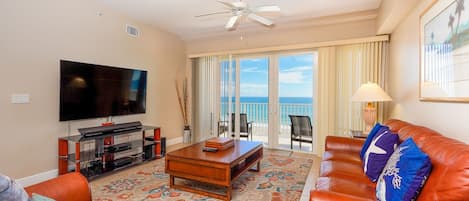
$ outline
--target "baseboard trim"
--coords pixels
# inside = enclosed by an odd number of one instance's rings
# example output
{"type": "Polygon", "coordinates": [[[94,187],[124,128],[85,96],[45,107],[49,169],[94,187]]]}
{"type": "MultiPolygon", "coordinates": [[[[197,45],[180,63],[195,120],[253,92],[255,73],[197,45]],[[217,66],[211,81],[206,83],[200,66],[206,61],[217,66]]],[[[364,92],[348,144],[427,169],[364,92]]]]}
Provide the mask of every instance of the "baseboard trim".
{"type": "MultiPolygon", "coordinates": [[[[52,179],[58,176],[58,169],[54,169],[52,170],[46,171],[44,172],[29,176],[23,178],[17,179],[15,181],[24,187],[30,186],[47,180],[52,179]]],[[[169,146],[182,143],[183,141],[183,136],[179,137],[168,140],[166,146],[169,146]]]]}
{"type": "Polygon", "coordinates": [[[58,176],[58,169],[54,169],[52,170],[40,173],[22,178],[15,180],[18,183],[24,187],[30,186],[47,180],[54,178],[58,176]]]}
{"type": "Polygon", "coordinates": [[[183,143],[183,138],[182,136],[180,137],[175,138],[168,140],[167,139],[166,146],[166,147],[177,144],[183,143]]]}

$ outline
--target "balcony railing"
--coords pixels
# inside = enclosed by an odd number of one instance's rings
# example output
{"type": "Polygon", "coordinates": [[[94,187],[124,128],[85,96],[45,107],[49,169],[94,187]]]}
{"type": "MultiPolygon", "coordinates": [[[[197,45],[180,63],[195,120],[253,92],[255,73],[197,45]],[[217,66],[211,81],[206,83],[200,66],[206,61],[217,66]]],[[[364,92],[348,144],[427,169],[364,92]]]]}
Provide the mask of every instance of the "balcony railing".
{"type": "MultiPolygon", "coordinates": [[[[268,103],[240,103],[240,113],[246,113],[248,120],[253,122],[253,135],[256,136],[256,135],[267,136],[268,132],[268,120],[269,112],[268,103]]],[[[313,111],[312,104],[288,103],[280,103],[278,111],[279,111],[280,118],[279,120],[280,128],[279,132],[281,137],[290,137],[290,125],[291,123],[288,115],[303,115],[308,116],[312,119],[312,115],[313,111]]],[[[220,116],[223,120],[227,121],[228,108],[226,103],[222,103],[221,111],[220,116]]],[[[231,111],[235,111],[235,106],[233,105],[231,111]]]]}

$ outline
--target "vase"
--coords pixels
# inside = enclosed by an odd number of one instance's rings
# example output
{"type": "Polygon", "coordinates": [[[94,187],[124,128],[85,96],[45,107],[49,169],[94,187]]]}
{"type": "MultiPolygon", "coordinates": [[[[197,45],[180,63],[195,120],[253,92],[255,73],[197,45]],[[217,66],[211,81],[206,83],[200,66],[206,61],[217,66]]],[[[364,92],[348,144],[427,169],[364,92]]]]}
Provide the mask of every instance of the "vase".
{"type": "Polygon", "coordinates": [[[184,129],[183,134],[183,143],[186,144],[191,143],[191,130],[189,129],[184,129]]]}

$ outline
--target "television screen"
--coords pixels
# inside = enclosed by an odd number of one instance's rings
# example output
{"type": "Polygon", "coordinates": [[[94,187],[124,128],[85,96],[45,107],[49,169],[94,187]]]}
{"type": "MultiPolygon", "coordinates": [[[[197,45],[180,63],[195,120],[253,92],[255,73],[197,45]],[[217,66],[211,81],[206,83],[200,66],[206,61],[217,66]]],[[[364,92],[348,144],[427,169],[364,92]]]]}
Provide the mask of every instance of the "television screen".
{"type": "Polygon", "coordinates": [[[60,63],[60,121],[64,121],[82,119],[124,115],[145,113],[146,109],[146,94],[147,72],[142,70],[128,69],[69,61],[61,60],[60,63]]]}

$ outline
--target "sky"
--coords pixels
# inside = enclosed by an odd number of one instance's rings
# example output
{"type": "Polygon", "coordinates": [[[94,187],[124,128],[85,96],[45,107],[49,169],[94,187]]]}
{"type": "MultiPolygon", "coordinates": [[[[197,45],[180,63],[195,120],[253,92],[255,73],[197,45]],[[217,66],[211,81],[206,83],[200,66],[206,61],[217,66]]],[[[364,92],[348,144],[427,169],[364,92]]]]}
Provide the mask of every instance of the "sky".
{"type": "MultiPolygon", "coordinates": [[[[298,54],[296,55],[290,55],[280,56],[277,63],[279,64],[279,97],[312,97],[312,91],[313,69],[312,69],[314,62],[313,54],[298,54]]],[[[241,70],[240,79],[240,97],[268,97],[268,63],[269,65],[268,57],[260,57],[258,58],[242,58],[240,61],[240,72],[241,70]]]]}

